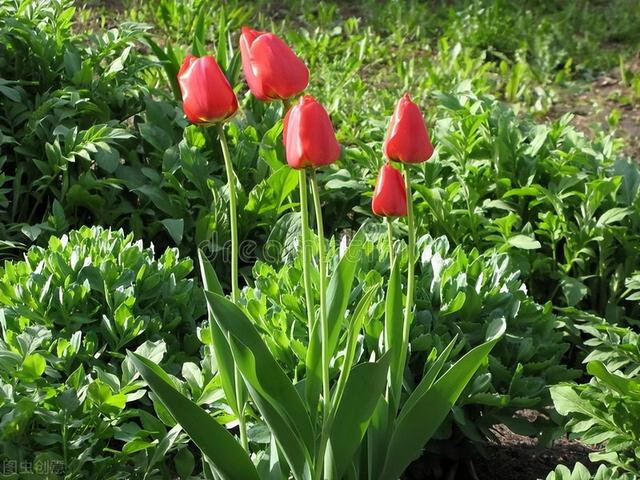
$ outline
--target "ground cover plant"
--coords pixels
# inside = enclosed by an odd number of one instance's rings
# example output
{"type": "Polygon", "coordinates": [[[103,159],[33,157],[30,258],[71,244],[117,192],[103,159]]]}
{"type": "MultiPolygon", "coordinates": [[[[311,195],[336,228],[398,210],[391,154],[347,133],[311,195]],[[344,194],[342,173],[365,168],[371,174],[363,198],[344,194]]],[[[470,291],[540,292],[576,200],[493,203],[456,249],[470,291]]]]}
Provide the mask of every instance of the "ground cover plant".
{"type": "Polygon", "coordinates": [[[591,453],[575,460],[569,456],[526,478],[638,478],[638,279],[640,251],[640,178],[631,125],[638,98],[638,9],[633,0],[555,3],[490,0],[442,2],[285,2],[125,1],[82,4],[66,0],[0,0],[0,429],[2,478],[475,478],[506,430],[551,449],[558,438],[591,453]],[[606,122],[586,129],[572,97],[589,93],[606,122]],[[597,88],[614,77],[617,90],[605,97],[597,88]]]}

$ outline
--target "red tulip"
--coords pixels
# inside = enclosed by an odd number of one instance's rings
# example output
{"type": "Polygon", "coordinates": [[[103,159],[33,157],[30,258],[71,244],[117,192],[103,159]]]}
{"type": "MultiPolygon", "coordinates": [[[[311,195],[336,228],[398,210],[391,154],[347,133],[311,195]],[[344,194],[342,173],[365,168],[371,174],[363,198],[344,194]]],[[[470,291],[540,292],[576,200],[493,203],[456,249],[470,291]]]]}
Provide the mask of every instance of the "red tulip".
{"type": "Polygon", "coordinates": [[[398,103],[389,123],[384,144],[384,152],[388,159],[406,163],[420,163],[429,159],[432,155],[434,150],[430,140],[424,119],[417,105],[411,101],[409,95],[405,94],[398,103]]]}
{"type": "Polygon", "coordinates": [[[178,78],[183,100],[183,109],[186,116],[192,123],[199,124],[220,122],[234,114],[238,108],[238,103],[235,95],[225,75],[218,65],[213,57],[209,56],[198,58],[191,55],[187,55],[178,73],[178,78]]]}
{"type": "Polygon", "coordinates": [[[377,179],[372,201],[372,210],[375,215],[382,216],[407,216],[407,206],[406,191],[403,177],[400,171],[387,163],[381,169],[377,179]]]}
{"type": "Polygon", "coordinates": [[[338,160],[340,153],[340,146],[336,138],[330,118],[324,107],[311,96],[306,95],[286,113],[283,124],[283,141],[285,146],[287,162],[294,170],[309,167],[315,168],[333,163],[338,160]]]}
{"type": "Polygon", "coordinates": [[[254,96],[260,100],[265,101],[279,99],[287,99],[300,93],[306,88],[309,78],[309,72],[303,61],[287,46],[285,42],[273,33],[261,32],[243,26],[240,42],[243,70],[250,89],[254,96]]]}

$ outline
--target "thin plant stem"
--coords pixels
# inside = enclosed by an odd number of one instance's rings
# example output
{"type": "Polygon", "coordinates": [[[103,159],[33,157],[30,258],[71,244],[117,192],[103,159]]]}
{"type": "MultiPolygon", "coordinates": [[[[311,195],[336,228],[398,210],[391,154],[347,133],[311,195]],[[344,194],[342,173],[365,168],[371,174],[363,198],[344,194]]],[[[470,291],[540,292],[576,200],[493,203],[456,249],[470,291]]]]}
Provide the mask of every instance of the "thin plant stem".
{"type": "MultiPolygon", "coordinates": [[[[404,170],[407,204],[407,218],[408,234],[407,257],[407,281],[406,300],[404,312],[401,349],[402,347],[400,362],[401,369],[405,366],[408,353],[409,332],[412,319],[412,315],[414,304],[416,241],[416,237],[411,186],[410,173],[408,165],[404,165],[404,170]]],[[[399,408],[400,395],[399,394],[395,404],[396,410],[399,408]]],[[[398,390],[400,392],[402,385],[402,375],[400,375],[400,383],[398,390]]]]}
{"type": "Polygon", "coordinates": [[[303,276],[303,283],[304,287],[307,313],[307,325],[309,337],[311,336],[314,320],[314,316],[313,287],[311,277],[311,270],[312,266],[310,249],[311,245],[309,235],[309,221],[308,198],[308,189],[305,169],[299,169],[300,206],[302,238],[303,276]]]}
{"type": "MultiPolygon", "coordinates": [[[[238,236],[237,195],[236,190],[235,175],[227,142],[223,124],[219,122],[218,127],[218,133],[223,155],[228,185],[229,199],[229,216],[231,235],[231,286],[232,292],[231,296],[234,304],[239,305],[238,264],[238,251],[239,253],[238,236]]],[[[245,450],[249,453],[247,430],[244,415],[245,406],[242,379],[238,367],[234,366],[234,381],[237,413],[238,417],[240,437],[240,443],[245,450]]]]}
{"type": "Polygon", "coordinates": [[[389,252],[390,267],[392,267],[395,260],[394,244],[393,239],[393,228],[392,221],[391,217],[386,217],[387,231],[388,240],[389,252]]]}
{"type": "Polygon", "coordinates": [[[222,149],[224,160],[229,196],[229,215],[231,235],[231,279],[232,301],[237,304],[239,299],[238,273],[238,230],[237,207],[237,200],[235,176],[224,129],[223,124],[219,122],[218,129],[219,139],[222,149]]]}
{"type": "Polygon", "coordinates": [[[311,178],[312,190],[315,212],[318,241],[318,249],[319,253],[318,262],[319,267],[320,319],[321,351],[323,395],[323,424],[318,459],[317,474],[319,479],[323,469],[325,454],[331,420],[331,400],[330,395],[329,360],[329,337],[326,298],[326,282],[327,278],[324,233],[320,194],[315,171],[312,169],[311,178]]]}
{"type": "Polygon", "coordinates": [[[318,241],[319,260],[318,261],[319,268],[320,312],[320,324],[322,355],[323,397],[325,410],[329,410],[330,402],[329,375],[328,340],[328,327],[326,307],[326,258],[324,240],[323,223],[319,191],[315,171],[312,170],[311,177],[312,190],[315,212],[318,241]]]}

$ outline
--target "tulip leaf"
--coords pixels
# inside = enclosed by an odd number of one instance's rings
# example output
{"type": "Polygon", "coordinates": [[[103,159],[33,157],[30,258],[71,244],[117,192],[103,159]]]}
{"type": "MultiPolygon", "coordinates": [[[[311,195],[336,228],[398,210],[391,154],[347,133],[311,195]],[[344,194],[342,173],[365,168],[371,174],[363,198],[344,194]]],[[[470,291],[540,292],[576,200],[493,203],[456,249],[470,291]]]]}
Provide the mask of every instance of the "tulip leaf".
{"type": "Polygon", "coordinates": [[[205,255],[202,249],[198,248],[198,257],[200,268],[200,273],[204,288],[204,290],[212,292],[222,296],[224,293],[216,273],[213,267],[205,255]]]}
{"type": "Polygon", "coordinates": [[[384,393],[390,360],[390,356],[387,352],[376,363],[365,363],[355,366],[350,375],[340,402],[337,407],[331,431],[330,439],[333,452],[334,467],[337,473],[336,478],[341,478],[344,473],[352,462],[353,458],[361,443],[378,402],[384,393]]]}
{"type": "Polygon", "coordinates": [[[303,470],[314,448],[315,436],[309,414],[298,392],[274,358],[253,324],[240,309],[226,298],[211,292],[205,293],[215,321],[223,332],[229,335],[229,340],[234,359],[244,379],[250,394],[275,436],[277,441],[293,470],[297,478],[304,478],[303,470]]]}
{"type": "Polygon", "coordinates": [[[400,279],[400,260],[397,256],[391,267],[391,272],[386,295],[385,312],[385,343],[392,356],[390,368],[391,390],[392,405],[398,405],[402,388],[402,382],[405,366],[406,359],[402,359],[403,345],[403,324],[404,320],[403,311],[403,302],[400,279]]]}
{"type": "MultiPolygon", "coordinates": [[[[356,268],[360,260],[363,235],[363,227],[361,227],[352,240],[348,248],[339,262],[327,288],[327,318],[329,325],[329,346],[328,353],[331,358],[336,347],[352,287],[356,268]]],[[[310,336],[306,359],[307,375],[305,390],[307,402],[312,413],[316,411],[317,404],[321,389],[321,364],[320,329],[317,321],[313,327],[310,336]]]]}
{"type": "Polygon", "coordinates": [[[480,366],[487,358],[489,353],[502,336],[506,328],[506,322],[501,318],[495,320],[490,327],[491,334],[488,341],[472,349],[451,367],[427,389],[419,388],[411,395],[417,394],[417,398],[409,398],[407,405],[401,412],[393,427],[386,456],[384,467],[378,478],[383,479],[399,478],[408,465],[420,455],[425,444],[433,435],[446,417],[469,381],[480,366]]]}
{"type": "Polygon", "coordinates": [[[361,258],[364,233],[364,229],[362,226],[351,240],[344,254],[340,260],[331,278],[327,287],[327,318],[329,325],[329,355],[331,356],[335,350],[344,318],[344,315],[348,305],[356,270],[361,258]]]}
{"type": "Polygon", "coordinates": [[[390,407],[385,398],[381,396],[371,418],[367,432],[367,439],[368,479],[377,479],[384,466],[384,462],[388,444],[391,417],[389,417],[390,407]]]}
{"type": "MultiPolygon", "coordinates": [[[[222,388],[225,394],[227,402],[234,412],[236,416],[240,416],[239,407],[239,403],[236,394],[233,357],[227,339],[222,331],[213,318],[211,306],[207,296],[207,307],[209,319],[209,326],[214,356],[217,364],[222,388]]],[[[199,248],[198,255],[201,277],[205,291],[212,291],[222,296],[223,291],[216,274],[211,264],[205,256],[203,251],[199,248]]]]}
{"type": "Polygon", "coordinates": [[[170,378],[161,368],[151,361],[139,355],[129,352],[128,356],[154,393],[203,453],[211,461],[220,477],[227,480],[259,480],[256,469],[249,457],[236,440],[229,432],[204,410],[179,392],[173,387],[170,378]]]}
{"type": "Polygon", "coordinates": [[[443,367],[449,357],[457,339],[457,335],[439,355],[405,403],[398,419],[399,422],[403,415],[411,411],[415,405],[416,402],[430,389],[443,367]]]}
{"type": "Polygon", "coordinates": [[[366,317],[373,298],[379,287],[378,285],[374,285],[363,295],[355,309],[349,328],[344,357],[340,375],[333,396],[333,401],[334,405],[340,402],[346,383],[349,378],[355,358],[359,333],[366,317]]]}
{"type": "Polygon", "coordinates": [[[316,321],[312,328],[309,341],[306,358],[305,398],[310,412],[313,416],[317,415],[319,399],[322,387],[321,356],[320,333],[320,323],[316,321]]]}

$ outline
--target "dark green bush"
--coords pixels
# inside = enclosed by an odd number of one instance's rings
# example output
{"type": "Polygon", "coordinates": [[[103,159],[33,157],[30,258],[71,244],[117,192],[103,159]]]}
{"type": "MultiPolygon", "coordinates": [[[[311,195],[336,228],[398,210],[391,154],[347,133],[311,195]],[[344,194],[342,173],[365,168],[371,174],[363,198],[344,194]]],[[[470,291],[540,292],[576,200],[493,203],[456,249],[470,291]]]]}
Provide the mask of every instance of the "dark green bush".
{"type": "MultiPolygon", "coordinates": [[[[197,245],[217,259],[216,266],[225,269],[221,251],[228,250],[229,230],[227,215],[228,205],[222,160],[215,130],[187,126],[178,100],[173,97],[160,62],[150,52],[148,25],[125,22],[103,33],[75,32],[73,23],[77,16],[73,1],[20,3],[10,0],[0,2],[0,202],[0,249],[25,246],[35,241],[45,245],[49,234],[60,234],[83,225],[98,224],[107,227],[122,228],[161,247],[176,245],[185,253],[194,253],[197,245]]],[[[295,173],[282,169],[284,160],[279,137],[281,108],[278,104],[265,107],[256,103],[249,118],[230,125],[229,132],[240,189],[241,236],[249,236],[259,244],[268,226],[293,205],[286,199],[296,184],[295,173]]]]}

